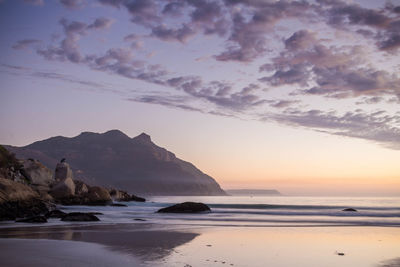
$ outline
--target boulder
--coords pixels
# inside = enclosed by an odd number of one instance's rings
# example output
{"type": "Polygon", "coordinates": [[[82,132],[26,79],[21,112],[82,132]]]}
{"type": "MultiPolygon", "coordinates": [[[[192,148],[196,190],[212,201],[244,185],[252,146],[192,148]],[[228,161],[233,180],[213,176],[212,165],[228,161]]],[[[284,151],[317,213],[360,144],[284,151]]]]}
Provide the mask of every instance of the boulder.
{"type": "Polygon", "coordinates": [[[16,222],[31,223],[46,223],[47,221],[46,217],[44,216],[42,216],[38,215],[40,216],[35,216],[22,219],[18,220],[16,220],[16,222]]]}
{"type": "Polygon", "coordinates": [[[42,214],[47,213],[51,207],[49,204],[41,199],[38,193],[28,186],[24,184],[4,178],[0,178],[0,220],[14,220],[17,218],[22,218],[31,217],[42,214]]]}
{"type": "Polygon", "coordinates": [[[121,202],[126,201],[124,202],[131,201],[145,202],[145,199],[140,197],[134,196],[136,195],[131,195],[125,191],[120,190],[116,189],[110,189],[109,191],[110,195],[114,201],[117,201],[121,202]]]}
{"type": "Polygon", "coordinates": [[[45,217],[48,218],[60,218],[64,217],[67,213],[64,212],[60,210],[53,210],[45,214],[45,217]]]}
{"type": "Polygon", "coordinates": [[[50,184],[54,182],[52,171],[39,162],[39,161],[31,159],[27,159],[29,160],[24,160],[23,165],[24,171],[32,186],[33,185],[43,186],[48,188],[50,184]]]}
{"type": "Polygon", "coordinates": [[[357,212],[357,210],[352,208],[345,208],[347,209],[343,209],[342,211],[351,212],[357,212]]]}
{"type": "Polygon", "coordinates": [[[210,208],[206,205],[202,203],[190,202],[185,202],[183,203],[177,204],[175,205],[160,209],[156,212],[161,213],[190,213],[207,212],[211,212],[210,208]]]}
{"type": "Polygon", "coordinates": [[[75,184],[72,178],[68,177],[65,179],[60,181],[54,186],[53,187],[50,192],[50,195],[57,200],[57,199],[61,199],[70,197],[75,195],[75,184]]]}
{"type": "Polygon", "coordinates": [[[109,191],[110,195],[114,201],[130,201],[131,199],[131,195],[130,195],[125,191],[114,189],[110,189],[109,191]]]}
{"type": "Polygon", "coordinates": [[[89,186],[87,185],[83,182],[78,180],[74,180],[75,188],[75,195],[83,195],[87,193],[88,193],[89,189],[89,186]]]}
{"type": "Polygon", "coordinates": [[[55,180],[60,181],[64,180],[68,178],[74,179],[73,178],[73,173],[69,165],[69,164],[64,161],[62,161],[56,165],[55,176],[55,180]]]}
{"type": "Polygon", "coordinates": [[[92,205],[105,205],[112,201],[111,197],[109,193],[105,188],[98,186],[92,186],[94,187],[90,187],[86,196],[87,198],[87,204],[92,205]]]}
{"type": "Polygon", "coordinates": [[[64,217],[62,217],[61,221],[100,221],[97,216],[94,215],[89,213],[74,212],[66,214],[64,217]]]}
{"type": "Polygon", "coordinates": [[[140,197],[133,195],[131,195],[131,201],[144,202],[146,201],[145,198],[140,197]]]}

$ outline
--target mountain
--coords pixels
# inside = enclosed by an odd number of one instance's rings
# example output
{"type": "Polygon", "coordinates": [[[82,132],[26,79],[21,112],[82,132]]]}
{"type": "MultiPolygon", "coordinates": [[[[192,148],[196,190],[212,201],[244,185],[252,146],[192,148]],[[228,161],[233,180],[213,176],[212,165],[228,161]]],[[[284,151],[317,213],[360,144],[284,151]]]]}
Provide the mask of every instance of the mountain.
{"type": "Polygon", "coordinates": [[[23,147],[6,146],[7,149],[14,153],[20,158],[32,158],[37,159],[50,169],[54,169],[56,165],[62,158],[66,158],[74,172],[74,177],[87,183],[118,188],[137,194],[146,195],[226,195],[215,180],[198,169],[192,164],[178,158],[171,152],[154,144],[149,135],[143,133],[138,136],[131,138],[119,130],[112,130],[104,133],[84,132],[73,138],[59,136],[36,142],[23,147]]]}
{"type": "Polygon", "coordinates": [[[234,189],[230,190],[226,190],[226,193],[230,194],[228,195],[232,195],[252,196],[267,196],[280,195],[282,194],[278,191],[274,189],[234,189]]]}

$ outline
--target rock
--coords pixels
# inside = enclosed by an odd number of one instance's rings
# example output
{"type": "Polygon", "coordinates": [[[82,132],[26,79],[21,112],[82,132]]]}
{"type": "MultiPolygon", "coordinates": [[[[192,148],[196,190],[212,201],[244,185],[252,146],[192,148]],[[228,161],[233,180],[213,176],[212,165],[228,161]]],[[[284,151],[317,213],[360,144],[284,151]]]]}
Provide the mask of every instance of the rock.
{"type": "Polygon", "coordinates": [[[112,201],[111,197],[109,193],[105,188],[98,186],[92,186],[94,187],[90,187],[89,190],[87,194],[87,200],[89,205],[105,205],[112,201]]]}
{"type": "Polygon", "coordinates": [[[351,212],[357,212],[357,210],[352,208],[345,208],[347,209],[343,209],[342,211],[351,212]]]}
{"type": "Polygon", "coordinates": [[[16,222],[31,223],[46,223],[47,221],[46,217],[44,216],[33,216],[35,217],[30,217],[18,220],[16,220],[16,222]]]}
{"type": "Polygon", "coordinates": [[[114,201],[131,201],[131,195],[130,195],[125,191],[114,189],[110,189],[109,194],[110,192],[110,195],[114,201]]]}
{"type": "Polygon", "coordinates": [[[147,221],[145,219],[137,218],[136,218],[132,220],[139,221],[147,221]]]}
{"type": "Polygon", "coordinates": [[[74,179],[73,178],[73,173],[68,163],[65,162],[65,159],[64,161],[59,163],[56,165],[55,176],[55,180],[60,181],[64,180],[68,178],[74,179]]]}
{"type": "Polygon", "coordinates": [[[113,200],[116,201],[123,202],[123,201],[127,202],[128,201],[132,201],[145,202],[145,199],[134,195],[131,195],[125,191],[120,190],[116,189],[110,189],[109,193],[113,200]]]}
{"type": "Polygon", "coordinates": [[[99,212],[88,212],[88,214],[97,215],[105,215],[103,213],[99,212]]]}
{"type": "Polygon", "coordinates": [[[26,175],[32,185],[34,185],[43,186],[48,188],[50,184],[54,182],[52,171],[46,167],[38,161],[33,159],[28,159],[23,162],[23,167],[26,175]]]}
{"type": "Polygon", "coordinates": [[[189,202],[186,202],[178,204],[172,206],[160,209],[156,212],[161,213],[194,213],[211,211],[209,207],[206,205],[202,203],[189,202]]]}
{"type": "Polygon", "coordinates": [[[113,203],[111,204],[110,205],[110,206],[121,207],[127,207],[127,205],[118,203],[113,203]]]}
{"type": "Polygon", "coordinates": [[[61,221],[101,221],[95,215],[88,213],[74,212],[66,214],[64,217],[62,217],[61,221]]]}
{"type": "Polygon", "coordinates": [[[0,220],[14,220],[17,218],[22,218],[31,217],[46,213],[49,211],[50,205],[41,199],[38,193],[28,186],[24,184],[8,179],[0,178],[0,220]]]}
{"type": "Polygon", "coordinates": [[[83,182],[78,180],[74,180],[75,188],[75,195],[83,195],[87,193],[88,193],[89,189],[88,188],[90,187],[83,182]]]}
{"type": "Polygon", "coordinates": [[[50,195],[57,200],[57,199],[61,199],[70,197],[75,195],[75,184],[72,178],[68,177],[63,180],[59,181],[55,186],[54,185],[50,192],[50,195]]]}
{"type": "Polygon", "coordinates": [[[140,197],[133,195],[131,195],[131,201],[144,202],[146,201],[145,198],[140,197]]]}
{"type": "Polygon", "coordinates": [[[67,213],[64,212],[60,210],[53,210],[51,211],[47,213],[46,213],[45,217],[48,218],[60,218],[64,217],[67,213]]]}

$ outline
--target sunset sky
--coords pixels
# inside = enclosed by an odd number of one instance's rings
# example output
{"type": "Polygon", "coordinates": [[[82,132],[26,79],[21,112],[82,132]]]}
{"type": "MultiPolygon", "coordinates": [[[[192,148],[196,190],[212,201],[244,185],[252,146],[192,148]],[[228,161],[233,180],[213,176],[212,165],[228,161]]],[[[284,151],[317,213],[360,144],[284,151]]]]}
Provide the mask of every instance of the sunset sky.
{"type": "Polygon", "coordinates": [[[117,128],[132,137],[146,131],[155,143],[173,152],[179,157],[195,164],[199,169],[215,178],[223,188],[255,188],[276,189],[288,195],[400,195],[400,1],[352,0],[279,1],[252,0],[0,0],[0,143],[20,146],[58,135],[73,137],[84,131],[102,132],[117,128]]]}

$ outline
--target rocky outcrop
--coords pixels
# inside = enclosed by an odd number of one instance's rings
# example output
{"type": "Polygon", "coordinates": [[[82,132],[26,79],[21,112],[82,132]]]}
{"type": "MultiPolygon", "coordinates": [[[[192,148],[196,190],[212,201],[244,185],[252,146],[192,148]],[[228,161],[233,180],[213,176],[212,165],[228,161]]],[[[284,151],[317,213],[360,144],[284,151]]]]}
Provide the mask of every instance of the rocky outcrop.
{"type": "Polygon", "coordinates": [[[49,208],[52,208],[52,206],[40,199],[40,195],[27,185],[8,179],[0,178],[0,220],[14,220],[17,218],[22,218],[31,217],[49,212],[49,208]]]}
{"type": "Polygon", "coordinates": [[[65,162],[65,159],[63,159],[61,163],[60,161],[56,166],[55,173],[55,180],[57,181],[61,181],[65,179],[69,178],[73,179],[73,174],[72,170],[69,165],[69,164],[65,162]]]}
{"type": "Polygon", "coordinates": [[[177,204],[175,205],[160,209],[156,212],[161,213],[192,213],[207,212],[211,212],[210,208],[206,205],[202,203],[190,202],[185,202],[183,203],[177,204]]]}
{"type": "Polygon", "coordinates": [[[55,179],[56,183],[53,187],[50,192],[50,194],[53,198],[57,200],[69,198],[74,196],[75,194],[75,183],[74,183],[72,171],[68,163],[66,163],[63,158],[62,162],[59,162],[56,167],[55,174],[55,179]]]}
{"type": "Polygon", "coordinates": [[[69,213],[62,217],[61,221],[100,221],[98,217],[90,213],[72,212],[74,213],[69,213]]]}
{"type": "Polygon", "coordinates": [[[110,195],[113,200],[113,201],[126,202],[130,201],[145,202],[145,200],[144,198],[133,195],[131,195],[125,191],[114,189],[110,189],[109,191],[110,195]]]}
{"type": "Polygon", "coordinates": [[[52,171],[46,167],[41,163],[39,161],[32,159],[28,159],[23,162],[23,167],[25,171],[26,175],[29,180],[31,185],[35,185],[49,187],[49,185],[53,183],[54,181],[52,171]]]}

